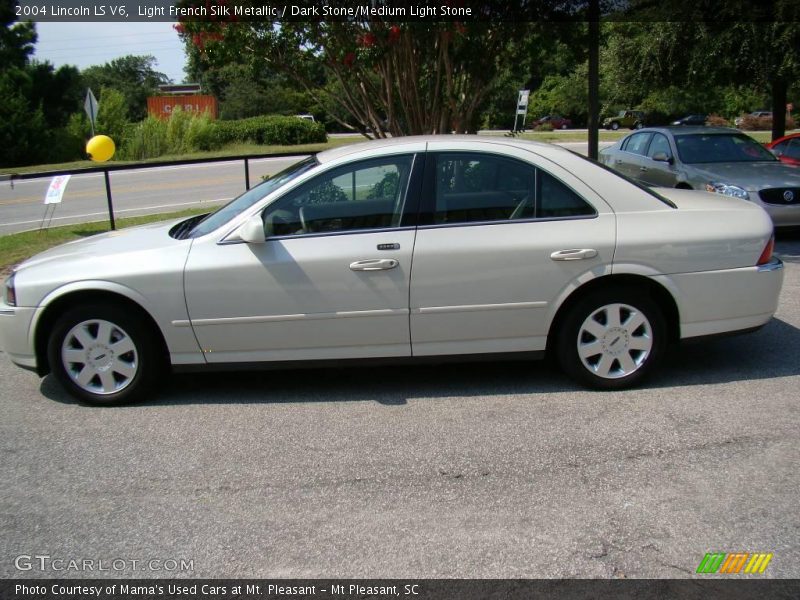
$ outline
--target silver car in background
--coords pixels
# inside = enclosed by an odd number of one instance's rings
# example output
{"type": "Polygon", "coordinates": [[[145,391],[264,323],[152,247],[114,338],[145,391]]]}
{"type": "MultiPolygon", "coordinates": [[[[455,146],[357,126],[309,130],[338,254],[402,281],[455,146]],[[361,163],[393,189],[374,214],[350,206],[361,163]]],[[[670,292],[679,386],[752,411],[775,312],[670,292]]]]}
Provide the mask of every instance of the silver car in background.
{"type": "Polygon", "coordinates": [[[111,404],[145,398],[164,383],[164,370],[207,370],[248,365],[290,366],[299,361],[339,366],[363,360],[439,361],[445,356],[532,356],[550,353],[575,380],[598,389],[620,389],[640,383],[661,361],[669,345],[678,340],[756,329],[769,321],[776,309],[783,279],[782,262],[773,256],[772,222],[762,208],[739,199],[686,190],[652,191],[565,149],[551,145],[503,139],[450,135],[396,138],[336,148],[298,162],[209,215],[109,232],[53,248],[22,263],[7,281],[0,309],[0,344],[14,363],[44,375],[50,371],[70,393],[90,403],[111,404]]]}
{"type": "Polygon", "coordinates": [[[747,200],[763,207],[768,213],[776,226],[800,226],[800,169],[782,163],[764,146],[738,130],[727,128],[697,127],[663,127],[643,129],[627,136],[608,148],[601,150],[599,158],[602,163],[646,185],[710,191],[747,200]]]}

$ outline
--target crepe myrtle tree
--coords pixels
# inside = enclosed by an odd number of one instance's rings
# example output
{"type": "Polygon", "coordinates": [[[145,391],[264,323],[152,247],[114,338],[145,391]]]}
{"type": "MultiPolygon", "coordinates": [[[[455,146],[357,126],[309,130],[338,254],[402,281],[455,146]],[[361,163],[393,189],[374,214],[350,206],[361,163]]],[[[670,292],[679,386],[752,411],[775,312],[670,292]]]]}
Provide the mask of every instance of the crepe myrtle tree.
{"type": "Polygon", "coordinates": [[[183,21],[175,26],[190,52],[211,66],[240,61],[244,55],[259,66],[284,73],[305,88],[320,105],[332,107],[331,117],[343,126],[356,129],[366,136],[378,138],[426,133],[473,132],[477,129],[478,109],[490,91],[499,66],[512,59],[517,47],[511,41],[526,24],[503,22],[395,22],[378,18],[365,21],[284,22],[268,21],[231,21],[183,21]],[[325,85],[319,83],[320,68],[324,75],[325,85]]]}

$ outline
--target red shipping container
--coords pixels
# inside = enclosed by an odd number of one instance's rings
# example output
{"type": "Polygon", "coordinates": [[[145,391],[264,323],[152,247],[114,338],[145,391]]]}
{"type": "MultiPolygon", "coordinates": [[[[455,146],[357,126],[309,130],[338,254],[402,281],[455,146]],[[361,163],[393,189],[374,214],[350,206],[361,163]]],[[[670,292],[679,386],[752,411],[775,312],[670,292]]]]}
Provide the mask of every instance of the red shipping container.
{"type": "Polygon", "coordinates": [[[218,115],[217,99],[213,96],[207,95],[173,95],[169,96],[160,96],[148,97],[147,101],[148,111],[149,115],[164,119],[168,119],[176,107],[180,107],[183,111],[188,111],[200,114],[207,112],[211,119],[216,119],[218,115]]]}

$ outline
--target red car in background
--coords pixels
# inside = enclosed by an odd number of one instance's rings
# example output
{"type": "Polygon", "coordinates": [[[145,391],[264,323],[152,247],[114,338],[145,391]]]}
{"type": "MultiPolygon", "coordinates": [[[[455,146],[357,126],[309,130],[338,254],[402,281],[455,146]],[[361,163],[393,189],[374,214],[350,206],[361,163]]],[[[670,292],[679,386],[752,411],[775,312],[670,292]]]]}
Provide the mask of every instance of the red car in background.
{"type": "Polygon", "coordinates": [[[771,150],[780,161],[791,165],[800,166],[800,133],[795,133],[790,135],[785,136],[767,144],[766,147],[771,150]]]}
{"type": "Polygon", "coordinates": [[[572,126],[572,121],[569,119],[556,114],[543,116],[539,119],[534,121],[531,125],[534,127],[546,124],[552,125],[553,129],[566,129],[572,126]]]}

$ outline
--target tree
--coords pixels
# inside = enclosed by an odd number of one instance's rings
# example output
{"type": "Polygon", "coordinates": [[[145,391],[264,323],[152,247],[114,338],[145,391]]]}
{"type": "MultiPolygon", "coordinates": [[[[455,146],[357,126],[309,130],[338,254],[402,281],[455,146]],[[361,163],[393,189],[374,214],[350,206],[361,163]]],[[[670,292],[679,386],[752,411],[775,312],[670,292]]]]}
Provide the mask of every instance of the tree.
{"type": "Polygon", "coordinates": [[[177,29],[186,42],[188,52],[211,64],[224,64],[245,55],[293,79],[321,104],[332,107],[333,118],[346,127],[351,122],[365,135],[377,137],[405,134],[476,131],[479,108],[490,92],[499,67],[511,60],[512,40],[519,35],[527,24],[519,22],[411,22],[397,23],[377,18],[370,21],[281,22],[263,21],[242,23],[204,22],[181,23],[177,29]],[[320,86],[317,76],[321,69],[328,84],[320,86]]]}
{"type": "Polygon", "coordinates": [[[138,56],[128,55],[113,60],[103,65],[92,66],[85,69],[82,73],[86,85],[96,91],[104,87],[116,90],[124,95],[126,102],[128,120],[135,121],[143,119],[147,113],[147,97],[156,93],[159,85],[169,83],[170,79],[164,74],[155,70],[156,60],[153,56],[138,56]]]}
{"type": "Polygon", "coordinates": [[[33,50],[37,38],[34,24],[30,22],[17,23],[15,8],[17,3],[12,0],[0,0],[0,69],[22,68],[26,65],[33,50]]]}

